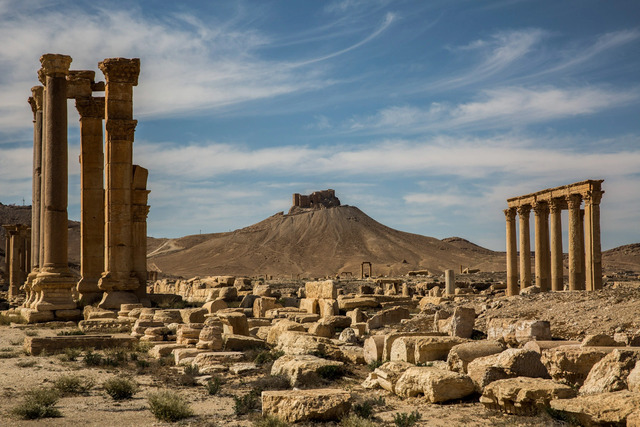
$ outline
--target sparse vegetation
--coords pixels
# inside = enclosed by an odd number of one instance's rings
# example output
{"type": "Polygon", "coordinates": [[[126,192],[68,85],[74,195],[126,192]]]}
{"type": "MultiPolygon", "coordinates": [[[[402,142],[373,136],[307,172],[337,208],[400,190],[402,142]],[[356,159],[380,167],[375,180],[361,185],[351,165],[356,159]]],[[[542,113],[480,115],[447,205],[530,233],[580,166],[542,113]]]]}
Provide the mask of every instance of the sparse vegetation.
{"type": "Polygon", "coordinates": [[[90,366],[99,366],[102,364],[103,360],[102,356],[98,353],[94,353],[90,350],[89,350],[85,353],[84,357],[84,361],[85,365],[90,366]]]}
{"type": "Polygon", "coordinates": [[[19,355],[18,353],[13,351],[13,349],[9,348],[5,348],[1,350],[0,351],[0,359],[6,359],[18,357],[19,355]]]}
{"type": "Polygon", "coordinates": [[[332,381],[340,378],[345,375],[345,371],[342,366],[332,365],[320,366],[316,371],[321,378],[328,381],[332,381]]]}
{"type": "Polygon", "coordinates": [[[350,415],[342,419],[339,425],[342,427],[376,427],[379,425],[367,418],[364,418],[354,414],[350,414],[350,415]]]}
{"type": "Polygon", "coordinates": [[[222,380],[218,377],[214,377],[210,379],[209,379],[205,385],[206,388],[209,395],[216,395],[220,391],[222,384],[222,380]]]}
{"type": "Polygon", "coordinates": [[[115,400],[122,400],[129,399],[137,392],[138,388],[136,383],[128,379],[120,377],[115,377],[108,380],[103,383],[103,387],[107,394],[115,400]]]}
{"type": "Polygon", "coordinates": [[[262,351],[255,356],[254,362],[258,365],[262,365],[268,363],[273,362],[279,358],[284,355],[284,351],[269,350],[271,351],[262,351]]]}
{"type": "Polygon", "coordinates": [[[411,427],[415,425],[421,419],[421,415],[418,411],[414,411],[410,414],[406,413],[396,413],[394,416],[394,424],[398,427],[411,427]]]}
{"type": "Polygon", "coordinates": [[[68,395],[79,394],[83,394],[89,391],[95,384],[93,380],[81,376],[69,375],[64,375],[55,380],[53,384],[55,389],[63,396],[68,395]]]}
{"type": "Polygon", "coordinates": [[[79,356],[81,356],[82,352],[80,349],[74,348],[66,348],[63,353],[59,355],[60,360],[65,361],[71,362],[72,361],[76,361],[79,356]]]}
{"type": "Polygon", "coordinates": [[[13,414],[23,419],[33,420],[34,419],[61,417],[62,415],[60,411],[55,406],[59,400],[59,396],[56,390],[48,387],[40,387],[26,391],[23,402],[12,409],[13,414]]]}
{"type": "Polygon", "coordinates": [[[258,394],[265,390],[285,390],[290,388],[290,383],[286,376],[280,375],[268,375],[268,376],[259,378],[252,383],[253,390],[257,391],[258,394]]]}
{"type": "Polygon", "coordinates": [[[39,333],[38,331],[34,329],[30,329],[25,331],[25,335],[29,337],[34,337],[39,335],[39,333]]]}
{"type": "Polygon", "coordinates": [[[384,363],[380,360],[376,360],[371,362],[368,364],[369,371],[373,371],[382,365],[384,363]]]}
{"type": "Polygon", "coordinates": [[[239,416],[248,414],[254,410],[258,407],[258,396],[261,392],[255,389],[242,396],[233,396],[234,402],[234,410],[235,414],[239,416]]]}
{"type": "Polygon", "coordinates": [[[386,403],[384,397],[380,397],[372,399],[367,399],[363,402],[358,404],[354,404],[352,408],[352,412],[359,417],[365,419],[369,419],[373,417],[374,407],[381,406],[385,406],[386,403]]]}
{"type": "Polygon", "coordinates": [[[18,360],[20,361],[16,362],[16,366],[23,368],[32,367],[36,365],[37,363],[36,359],[30,358],[31,359],[22,360],[18,360]]]}
{"type": "Polygon", "coordinates": [[[266,415],[267,416],[262,416],[256,419],[252,422],[253,427],[287,427],[291,425],[283,420],[274,416],[266,415]]]}
{"type": "Polygon", "coordinates": [[[148,398],[149,408],[153,415],[160,421],[175,422],[192,416],[193,412],[186,401],[179,395],[170,391],[162,391],[150,394],[148,398]]]}
{"type": "Polygon", "coordinates": [[[57,333],[57,336],[68,336],[85,335],[85,333],[79,329],[73,329],[75,330],[71,330],[61,331],[57,333]]]}

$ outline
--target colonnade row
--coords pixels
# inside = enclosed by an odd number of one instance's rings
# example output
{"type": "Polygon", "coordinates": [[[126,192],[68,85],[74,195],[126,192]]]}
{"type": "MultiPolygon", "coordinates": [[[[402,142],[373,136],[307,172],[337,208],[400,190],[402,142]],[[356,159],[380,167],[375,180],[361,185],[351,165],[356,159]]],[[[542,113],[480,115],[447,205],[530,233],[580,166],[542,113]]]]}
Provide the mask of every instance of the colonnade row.
{"type": "Polygon", "coordinates": [[[517,295],[519,291],[532,285],[530,230],[530,211],[534,210],[535,222],[535,283],[541,291],[584,290],[596,290],[602,288],[602,260],[600,238],[600,203],[603,192],[601,186],[602,180],[587,180],[572,184],[508,199],[508,208],[504,210],[506,222],[507,276],[507,295],[517,295]],[[564,282],[564,270],[562,240],[562,225],[561,214],[562,210],[568,210],[569,223],[568,228],[568,287],[564,282]],[[516,214],[519,220],[519,276],[518,273],[518,254],[516,232],[516,214]],[[584,209],[580,208],[584,201],[584,209]]]}
{"type": "Polygon", "coordinates": [[[22,314],[37,320],[73,315],[67,310],[76,310],[77,304],[72,297],[73,288],[78,291],[81,305],[96,302],[103,308],[119,308],[121,303],[145,302],[146,296],[146,227],[148,191],[146,187],[148,170],[132,164],[134,133],[137,121],[133,119],[133,86],[137,86],[140,69],[139,59],[109,58],[97,64],[107,82],[95,82],[95,72],[90,70],[70,70],[71,56],[45,53],[40,59],[41,65],[38,76],[42,85],[33,87],[29,102],[33,110],[34,135],[31,246],[31,270],[23,287],[27,298],[22,307],[22,314]],[[80,279],[68,267],[68,216],[67,212],[68,190],[67,99],[74,99],[80,118],[81,164],[81,264],[80,279]],[[94,92],[104,92],[104,96],[94,96],[94,92]],[[103,120],[105,132],[103,140],[103,120]]]}
{"type": "Polygon", "coordinates": [[[26,279],[27,272],[31,270],[31,245],[30,226],[22,224],[17,224],[13,225],[3,225],[5,232],[5,276],[9,283],[8,290],[8,296],[10,299],[17,296],[20,288],[26,279]]]}

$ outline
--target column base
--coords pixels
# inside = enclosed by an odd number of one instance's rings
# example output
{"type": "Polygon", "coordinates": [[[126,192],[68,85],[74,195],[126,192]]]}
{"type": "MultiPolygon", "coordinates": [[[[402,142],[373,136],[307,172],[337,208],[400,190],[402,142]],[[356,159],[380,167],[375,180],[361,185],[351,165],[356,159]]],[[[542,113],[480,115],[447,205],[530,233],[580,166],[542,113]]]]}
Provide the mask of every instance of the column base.
{"type": "Polygon", "coordinates": [[[31,306],[37,311],[72,310],[78,308],[72,297],[72,291],[78,279],[67,269],[61,269],[61,271],[56,271],[52,269],[39,272],[33,283],[32,287],[35,291],[39,291],[39,299],[31,306]]]}
{"type": "Polygon", "coordinates": [[[79,296],[78,303],[80,307],[85,307],[83,306],[91,305],[102,300],[103,296],[103,291],[98,291],[100,292],[94,292],[80,293],[79,296]]]}
{"type": "Polygon", "coordinates": [[[21,307],[29,308],[36,298],[36,293],[32,290],[33,282],[37,276],[39,272],[39,268],[34,268],[28,275],[25,283],[23,286],[26,296],[25,302],[23,303],[21,307]]]}
{"type": "Polygon", "coordinates": [[[76,288],[78,293],[78,300],[80,305],[83,306],[90,305],[101,300],[103,295],[103,291],[98,287],[99,278],[90,278],[82,277],[78,283],[76,288]]]}
{"type": "Polygon", "coordinates": [[[119,291],[115,290],[113,291],[105,291],[99,304],[98,303],[98,307],[104,309],[120,309],[122,304],[136,304],[140,302],[137,296],[133,292],[129,291],[119,291]]]}

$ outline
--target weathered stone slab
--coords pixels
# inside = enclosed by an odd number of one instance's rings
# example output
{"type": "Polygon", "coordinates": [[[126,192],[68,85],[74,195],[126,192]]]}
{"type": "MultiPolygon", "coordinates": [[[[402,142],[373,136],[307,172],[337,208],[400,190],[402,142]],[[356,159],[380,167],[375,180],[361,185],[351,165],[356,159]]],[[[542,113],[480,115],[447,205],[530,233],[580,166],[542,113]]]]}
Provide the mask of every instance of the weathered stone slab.
{"type": "Polygon", "coordinates": [[[363,384],[363,387],[368,388],[380,387],[395,394],[395,384],[402,374],[408,369],[415,366],[414,365],[406,362],[387,362],[374,370],[363,384]]]}
{"type": "Polygon", "coordinates": [[[487,409],[503,411],[510,414],[526,416],[534,415],[549,406],[550,400],[572,398],[576,396],[575,390],[568,386],[559,384],[549,379],[521,377],[494,381],[485,387],[479,402],[484,404],[487,409]]]}
{"type": "Polygon", "coordinates": [[[367,329],[370,330],[380,328],[387,325],[395,324],[400,323],[401,320],[410,318],[410,311],[405,307],[395,307],[388,309],[382,310],[370,318],[367,322],[367,329]]]}
{"type": "Polygon", "coordinates": [[[337,288],[335,282],[332,280],[328,280],[324,281],[308,282],[305,285],[305,292],[306,298],[319,299],[331,299],[335,300],[337,297],[337,288]]]}
{"type": "Polygon", "coordinates": [[[590,371],[594,365],[608,354],[607,350],[603,348],[593,347],[567,346],[562,346],[542,351],[541,359],[543,363],[554,381],[581,386],[586,379],[590,371]]]}
{"type": "Polygon", "coordinates": [[[237,352],[233,351],[231,352],[224,351],[220,352],[209,352],[199,353],[194,359],[193,363],[199,367],[206,367],[210,365],[216,365],[221,364],[227,362],[240,362],[244,360],[244,354],[241,352],[237,352]]]}
{"type": "Polygon", "coordinates": [[[508,378],[520,377],[547,378],[549,377],[547,370],[540,360],[540,355],[533,351],[521,349],[507,349],[501,353],[478,358],[469,363],[467,367],[467,372],[473,381],[478,392],[481,392],[486,386],[495,381],[508,378]]]}
{"type": "Polygon", "coordinates": [[[578,345],[582,344],[578,341],[565,340],[561,340],[543,341],[534,340],[532,341],[527,341],[522,348],[535,351],[541,354],[545,350],[554,348],[562,346],[574,345],[578,345]]]}
{"type": "Polygon", "coordinates": [[[448,354],[447,361],[450,370],[461,373],[467,373],[467,367],[470,362],[478,358],[500,353],[505,350],[505,346],[497,341],[482,340],[484,341],[475,341],[459,344],[452,347],[448,354]]]}
{"type": "Polygon", "coordinates": [[[536,320],[526,320],[510,318],[494,318],[489,320],[487,327],[487,339],[494,340],[502,339],[510,343],[524,343],[533,340],[551,340],[550,324],[548,321],[536,320]]]}
{"type": "Polygon", "coordinates": [[[364,358],[366,363],[370,363],[382,360],[385,340],[385,335],[374,335],[367,338],[364,342],[364,358]]]}
{"type": "Polygon", "coordinates": [[[395,386],[395,393],[401,396],[410,397],[418,396],[422,393],[429,402],[434,403],[445,402],[451,400],[460,399],[474,393],[474,385],[470,378],[466,375],[431,367],[413,367],[406,370],[398,380],[395,386]]]}
{"type": "Polygon", "coordinates": [[[133,337],[127,336],[119,336],[117,337],[105,335],[86,335],[84,336],[67,336],[45,337],[25,337],[24,344],[24,348],[26,352],[33,355],[37,355],[44,351],[50,353],[70,348],[81,348],[85,349],[90,348],[95,349],[132,347],[138,340],[133,337]]]}
{"type": "Polygon", "coordinates": [[[281,334],[286,331],[295,331],[304,332],[307,330],[301,324],[293,321],[287,320],[281,320],[274,323],[268,333],[266,342],[271,345],[276,345],[281,334]]]}
{"type": "Polygon", "coordinates": [[[262,340],[254,337],[232,334],[223,334],[224,349],[227,351],[244,351],[249,349],[258,348],[266,348],[266,343],[262,340]]]}
{"type": "Polygon", "coordinates": [[[352,310],[358,308],[377,308],[380,304],[375,297],[364,297],[362,296],[358,297],[338,296],[337,300],[339,309],[342,310],[352,310]]]}
{"type": "Polygon", "coordinates": [[[156,345],[150,349],[149,348],[148,354],[152,357],[159,359],[166,356],[170,355],[174,350],[183,348],[186,346],[178,344],[173,343],[169,344],[160,344],[156,345]]]}
{"type": "Polygon", "coordinates": [[[120,333],[131,332],[132,326],[131,321],[124,319],[102,318],[95,318],[97,319],[83,320],[78,323],[78,326],[80,330],[86,333],[120,333]]]}
{"type": "Polygon", "coordinates": [[[590,371],[584,383],[580,389],[580,394],[593,394],[617,391],[628,388],[627,383],[628,376],[640,358],[640,353],[629,351],[622,349],[616,349],[596,363],[590,371]]]}
{"type": "Polygon", "coordinates": [[[277,346],[276,348],[283,351],[287,354],[297,355],[300,354],[321,354],[334,357],[339,357],[340,353],[336,345],[331,340],[326,338],[313,336],[304,332],[292,331],[285,331],[279,336],[277,346]]]}
{"type": "Polygon", "coordinates": [[[271,371],[271,375],[283,375],[288,379],[292,387],[307,387],[319,383],[321,378],[317,371],[324,367],[332,366],[336,368],[341,368],[344,364],[341,362],[328,360],[311,355],[284,355],[277,359],[273,364],[271,371]]]}
{"type": "Polygon", "coordinates": [[[351,404],[350,399],[352,398],[348,392],[340,389],[315,389],[307,390],[262,391],[262,411],[263,415],[272,415],[292,423],[304,421],[328,421],[337,420],[343,417],[350,410],[351,404]]]}
{"type": "Polygon", "coordinates": [[[599,425],[616,426],[625,426],[627,417],[640,407],[640,393],[634,393],[626,390],[611,393],[607,393],[579,396],[575,398],[554,400],[550,402],[551,408],[561,412],[581,425],[586,426],[595,426],[599,425]]]}

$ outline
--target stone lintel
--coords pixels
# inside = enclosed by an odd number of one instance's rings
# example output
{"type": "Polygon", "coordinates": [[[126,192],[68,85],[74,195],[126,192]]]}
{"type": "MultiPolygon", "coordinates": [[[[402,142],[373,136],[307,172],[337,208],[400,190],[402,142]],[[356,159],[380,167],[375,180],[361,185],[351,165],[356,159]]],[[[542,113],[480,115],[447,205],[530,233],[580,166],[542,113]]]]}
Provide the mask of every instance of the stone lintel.
{"type": "Polygon", "coordinates": [[[88,70],[70,70],[68,75],[66,76],[67,82],[67,99],[74,99],[88,97],[92,96],[92,87],[95,77],[95,72],[88,70]]]}
{"type": "Polygon", "coordinates": [[[517,207],[523,205],[532,205],[542,201],[550,202],[554,199],[565,199],[573,194],[578,194],[584,196],[588,194],[602,194],[605,192],[601,190],[601,183],[605,180],[586,180],[583,181],[567,185],[544,190],[522,196],[510,198],[507,201],[509,207],[517,207]]]}
{"type": "Polygon", "coordinates": [[[129,59],[125,58],[107,58],[98,64],[99,69],[104,73],[107,83],[127,83],[136,86],[138,83],[138,78],[140,71],[140,59],[138,58],[129,59]]]}
{"type": "Polygon", "coordinates": [[[45,54],[41,56],[40,61],[42,66],[41,70],[43,75],[45,76],[62,77],[68,75],[69,71],[69,67],[72,61],[71,57],[67,55],[57,54],[45,54]]]}

